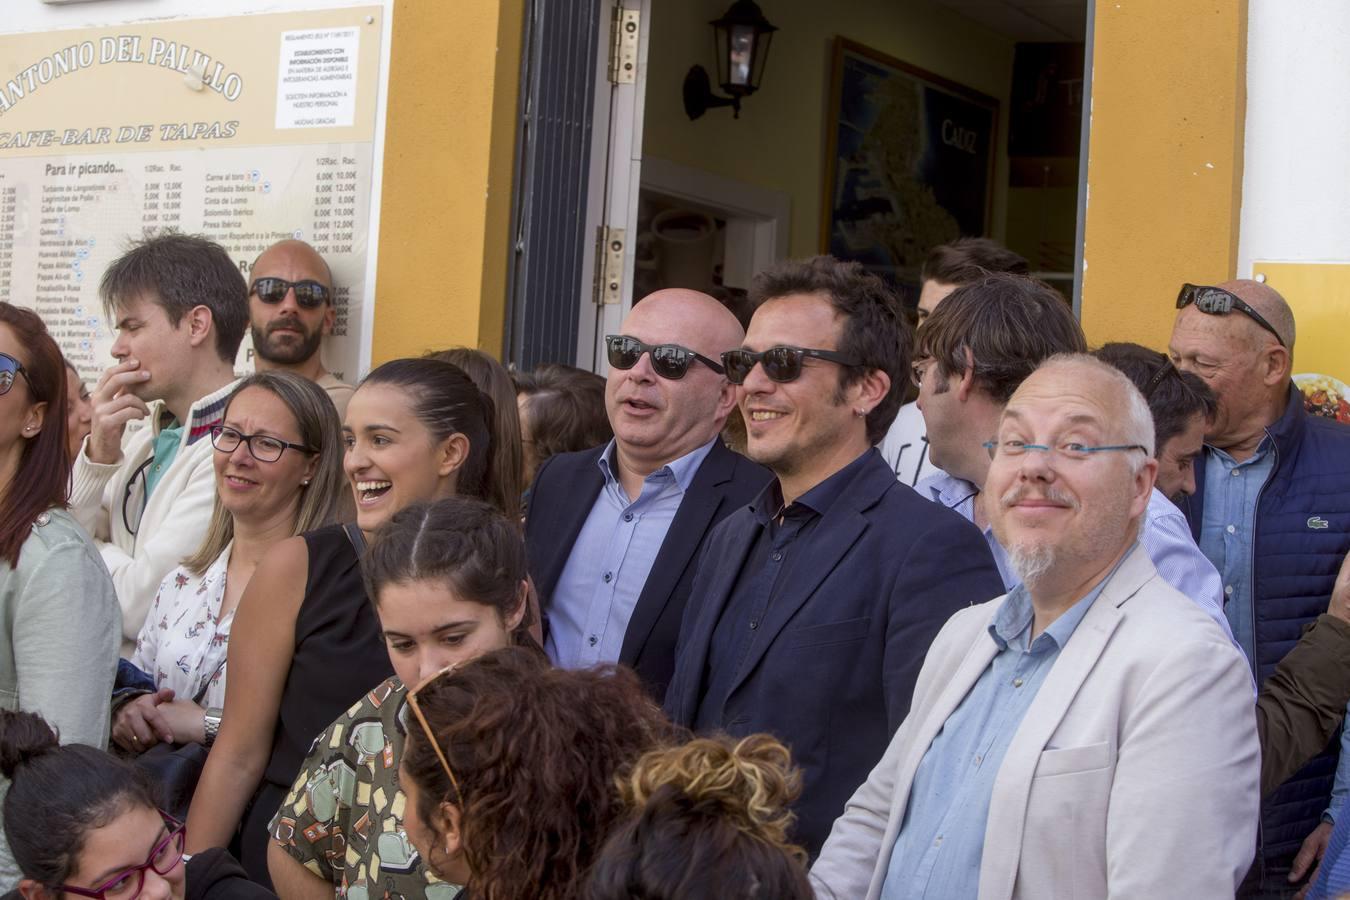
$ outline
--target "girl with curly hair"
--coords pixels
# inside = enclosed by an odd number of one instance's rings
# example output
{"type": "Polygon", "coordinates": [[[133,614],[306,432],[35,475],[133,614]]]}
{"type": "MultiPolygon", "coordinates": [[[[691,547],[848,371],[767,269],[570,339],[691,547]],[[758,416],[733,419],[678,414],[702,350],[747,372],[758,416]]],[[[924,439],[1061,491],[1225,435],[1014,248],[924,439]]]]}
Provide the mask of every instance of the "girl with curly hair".
{"type": "Polygon", "coordinates": [[[788,806],[801,792],[801,779],[786,747],[768,734],[754,734],[737,741],[725,736],[697,739],[678,747],[655,750],[644,755],[618,788],[630,813],[612,832],[596,861],[584,895],[585,900],[678,900],[715,897],[724,900],[813,900],[805,867],[806,853],[787,838],[793,818],[788,806]]]}
{"type": "Polygon", "coordinates": [[[632,671],[609,668],[574,671],[552,669],[537,653],[514,648],[493,653],[437,676],[409,695],[411,719],[399,777],[407,800],[404,827],[426,864],[440,877],[466,886],[460,900],[575,900],[582,895],[584,879],[610,829],[626,812],[615,785],[643,753],[667,744],[674,738],[672,726],[646,695],[632,671]]]}

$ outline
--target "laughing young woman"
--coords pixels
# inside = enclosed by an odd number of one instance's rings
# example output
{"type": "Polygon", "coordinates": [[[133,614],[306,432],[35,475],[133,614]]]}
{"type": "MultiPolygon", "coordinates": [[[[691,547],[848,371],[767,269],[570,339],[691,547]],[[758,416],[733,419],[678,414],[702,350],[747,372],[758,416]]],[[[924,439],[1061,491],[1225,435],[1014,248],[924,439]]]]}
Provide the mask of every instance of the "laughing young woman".
{"type": "Polygon", "coordinates": [[[359,564],[366,537],[408,505],[456,495],[487,498],[493,484],[493,405],[460,369],[443,361],[403,359],[381,365],[367,376],[350,401],[343,430],[346,453],[343,464],[356,500],[358,528],[332,526],[281,542],[262,559],[240,603],[233,628],[224,718],[189,813],[188,852],[229,844],[242,819],[240,858],[252,879],[267,886],[268,824],[295,779],[314,738],[355,701],[393,673],[374,611],[366,596],[359,564]]]}

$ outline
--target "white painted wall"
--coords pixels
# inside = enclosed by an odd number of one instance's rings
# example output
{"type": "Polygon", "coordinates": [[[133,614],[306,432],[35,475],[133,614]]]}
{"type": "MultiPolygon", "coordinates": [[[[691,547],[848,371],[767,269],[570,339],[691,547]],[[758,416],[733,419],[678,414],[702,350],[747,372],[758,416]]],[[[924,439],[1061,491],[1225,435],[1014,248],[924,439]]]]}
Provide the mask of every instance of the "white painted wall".
{"type": "Polygon", "coordinates": [[[1247,100],[1238,276],[1250,277],[1254,260],[1350,262],[1350,102],[1350,3],[1345,0],[1249,0],[1247,100]]]}
{"type": "MultiPolygon", "coordinates": [[[[80,2],[43,3],[39,0],[0,0],[0,34],[35,32],[102,26],[161,19],[216,18],[259,13],[271,13],[367,6],[383,6],[382,40],[373,150],[369,232],[360,332],[362,337],[358,372],[348,374],[349,381],[369,371],[376,299],[375,286],[381,204],[385,125],[388,96],[391,41],[395,0],[217,0],[208,4],[198,0],[87,0],[80,2]]],[[[0,77],[12,77],[11,61],[0,59],[0,77]]]]}

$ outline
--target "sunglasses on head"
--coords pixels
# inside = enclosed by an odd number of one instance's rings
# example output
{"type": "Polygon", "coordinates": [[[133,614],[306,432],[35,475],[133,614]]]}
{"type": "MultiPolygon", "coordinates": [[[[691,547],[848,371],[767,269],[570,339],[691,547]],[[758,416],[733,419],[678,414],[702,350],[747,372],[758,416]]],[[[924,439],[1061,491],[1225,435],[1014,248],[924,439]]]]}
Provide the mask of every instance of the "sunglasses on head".
{"type": "Polygon", "coordinates": [[[724,352],[722,358],[728,380],[735,384],[742,384],[757,364],[761,366],[766,377],[775,382],[784,383],[793,381],[801,376],[805,358],[810,357],[849,367],[861,365],[854,358],[835,351],[787,346],[776,346],[760,352],[741,349],[724,352]]]}
{"type": "Polygon", "coordinates": [[[4,353],[0,353],[0,397],[8,393],[16,379],[16,375],[23,375],[31,386],[31,379],[22,364],[14,357],[4,353]]]}
{"type": "Polygon", "coordinates": [[[1181,309],[1193,304],[1202,312],[1212,315],[1227,315],[1235,309],[1251,318],[1257,324],[1272,335],[1282,347],[1286,345],[1284,340],[1271,324],[1255,309],[1233,293],[1217,287],[1184,283],[1180,291],[1176,303],[1176,308],[1181,309]]]}
{"type": "Polygon", "coordinates": [[[625,370],[633,368],[639,361],[644,353],[649,353],[652,369],[661,377],[670,380],[678,380],[684,377],[695,359],[719,374],[725,372],[722,365],[688,348],[673,343],[647,344],[632,337],[621,335],[608,335],[605,339],[609,365],[614,369],[625,370]]]}
{"type": "Polygon", "coordinates": [[[417,721],[425,738],[431,746],[458,797],[462,795],[460,787],[446,756],[434,734],[420,707],[418,696],[428,685],[453,672],[456,665],[451,665],[431,675],[409,691],[406,698],[409,707],[417,721]]]}
{"type": "Polygon", "coordinates": [[[297,304],[306,309],[313,309],[328,303],[330,298],[328,288],[314,280],[305,280],[293,282],[273,277],[263,277],[255,280],[250,292],[269,305],[279,304],[283,301],[288,291],[294,289],[297,304]]]}

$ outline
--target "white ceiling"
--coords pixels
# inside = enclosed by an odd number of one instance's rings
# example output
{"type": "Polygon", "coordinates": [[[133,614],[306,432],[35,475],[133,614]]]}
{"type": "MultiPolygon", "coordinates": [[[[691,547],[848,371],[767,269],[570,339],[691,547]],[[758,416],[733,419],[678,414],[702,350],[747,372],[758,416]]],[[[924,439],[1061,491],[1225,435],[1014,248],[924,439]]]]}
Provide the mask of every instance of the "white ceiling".
{"type": "Polygon", "coordinates": [[[933,0],[993,30],[1007,35],[1018,41],[1037,42],[1083,41],[1085,36],[1088,0],[933,0]]]}

